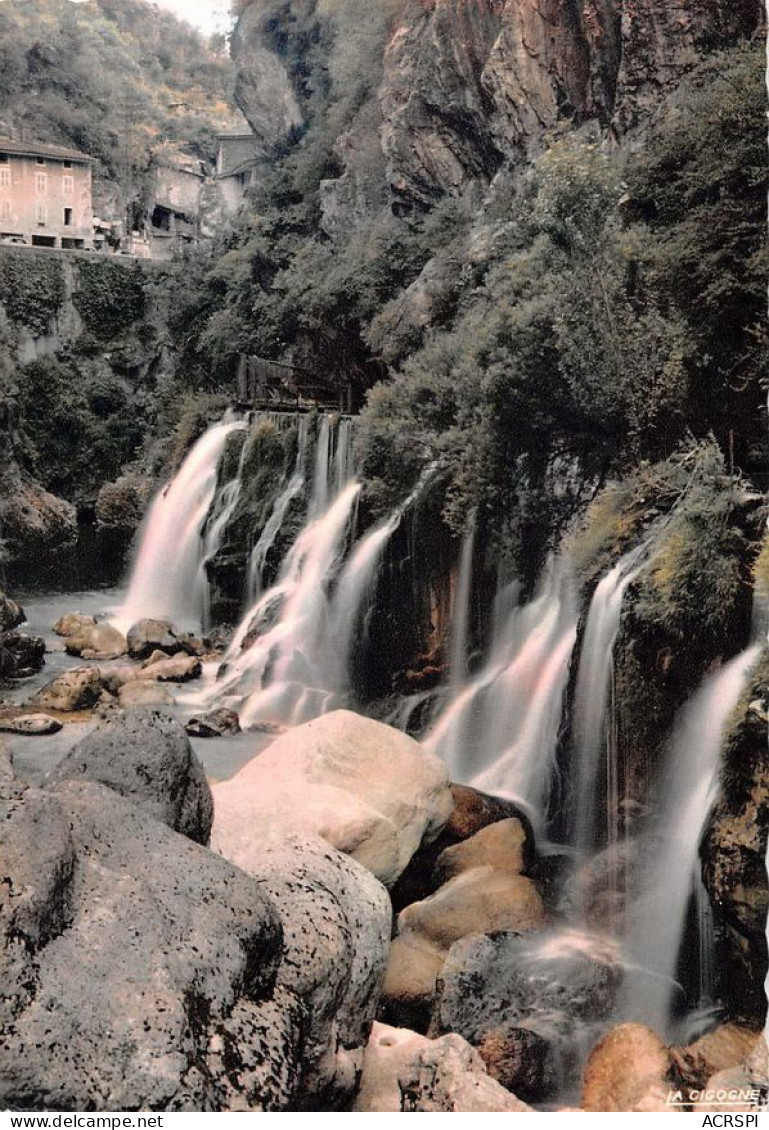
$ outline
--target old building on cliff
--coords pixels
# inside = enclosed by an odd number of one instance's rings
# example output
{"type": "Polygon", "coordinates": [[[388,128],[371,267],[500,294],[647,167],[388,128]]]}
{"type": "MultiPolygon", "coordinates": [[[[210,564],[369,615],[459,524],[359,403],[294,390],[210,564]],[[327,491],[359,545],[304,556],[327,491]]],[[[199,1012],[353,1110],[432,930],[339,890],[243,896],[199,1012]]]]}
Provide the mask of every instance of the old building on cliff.
{"type": "Polygon", "coordinates": [[[55,145],[0,138],[0,240],[34,246],[67,249],[91,248],[93,239],[92,168],[94,159],[79,151],[55,145]]]}

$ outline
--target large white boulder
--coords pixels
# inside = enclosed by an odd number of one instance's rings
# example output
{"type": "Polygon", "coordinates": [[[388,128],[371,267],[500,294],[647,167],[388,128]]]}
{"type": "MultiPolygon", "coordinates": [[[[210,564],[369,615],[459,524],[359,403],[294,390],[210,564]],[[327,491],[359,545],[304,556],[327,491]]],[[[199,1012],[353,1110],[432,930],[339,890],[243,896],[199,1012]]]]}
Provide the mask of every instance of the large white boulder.
{"type": "Polygon", "coordinates": [[[454,807],[445,765],[408,736],[392,728],[348,711],[336,711],[285,733],[230,780],[214,786],[215,820],[212,846],[233,863],[252,873],[265,845],[291,834],[317,834],[336,848],[358,860],[387,886],[398,878],[425,837],[432,838],[447,821],[454,807]]]}

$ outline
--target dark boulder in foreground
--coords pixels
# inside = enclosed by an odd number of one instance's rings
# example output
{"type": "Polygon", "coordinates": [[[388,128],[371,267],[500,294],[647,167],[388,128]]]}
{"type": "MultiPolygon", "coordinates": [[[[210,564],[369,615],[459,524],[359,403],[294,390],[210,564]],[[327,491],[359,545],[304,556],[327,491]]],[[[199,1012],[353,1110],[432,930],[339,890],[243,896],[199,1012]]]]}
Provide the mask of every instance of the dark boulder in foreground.
{"type": "Polygon", "coordinates": [[[213,818],[213,801],[205,773],[180,723],[160,711],[149,709],[137,709],[127,713],[111,716],[74,747],[63,761],[47,778],[47,786],[69,779],[94,781],[105,784],[178,832],[201,844],[208,844],[213,818]]]}
{"type": "Polygon", "coordinates": [[[0,903],[0,1108],[49,1110],[284,1110],[299,1063],[299,1003],[272,996],[283,947],[279,918],[261,885],[206,849],[181,836],[99,783],[68,781],[47,792],[6,784],[0,796],[0,854],[10,896],[0,903]]]}

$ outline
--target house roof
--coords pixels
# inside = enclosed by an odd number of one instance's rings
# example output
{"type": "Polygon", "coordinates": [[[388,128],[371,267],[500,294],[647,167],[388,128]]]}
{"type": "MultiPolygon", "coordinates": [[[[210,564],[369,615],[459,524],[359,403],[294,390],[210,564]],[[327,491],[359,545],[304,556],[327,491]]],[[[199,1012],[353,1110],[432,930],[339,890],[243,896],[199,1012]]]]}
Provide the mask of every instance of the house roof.
{"type": "Polygon", "coordinates": [[[77,150],[57,145],[30,141],[21,141],[0,136],[0,152],[22,156],[41,156],[53,159],[68,160],[79,163],[94,163],[94,158],[77,150]]]}

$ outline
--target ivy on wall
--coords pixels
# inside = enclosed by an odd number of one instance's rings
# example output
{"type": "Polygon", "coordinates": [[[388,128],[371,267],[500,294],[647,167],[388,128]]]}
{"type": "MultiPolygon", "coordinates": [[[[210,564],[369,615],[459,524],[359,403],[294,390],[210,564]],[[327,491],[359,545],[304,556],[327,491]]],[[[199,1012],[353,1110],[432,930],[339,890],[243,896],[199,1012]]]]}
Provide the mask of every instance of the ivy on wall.
{"type": "Polygon", "coordinates": [[[66,295],[63,263],[60,259],[52,257],[48,259],[25,250],[18,251],[5,249],[0,257],[0,301],[10,322],[22,325],[38,338],[50,332],[52,321],[62,308],[66,295]]]}
{"type": "Polygon", "coordinates": [[[108,339],[125,330],[142,318],[145,310],[144,274],[136,264],[129,265],[110,259],[79,259],[75,261],[76,280],[73,301],[87,331],[99,339],[108,339]]]}

